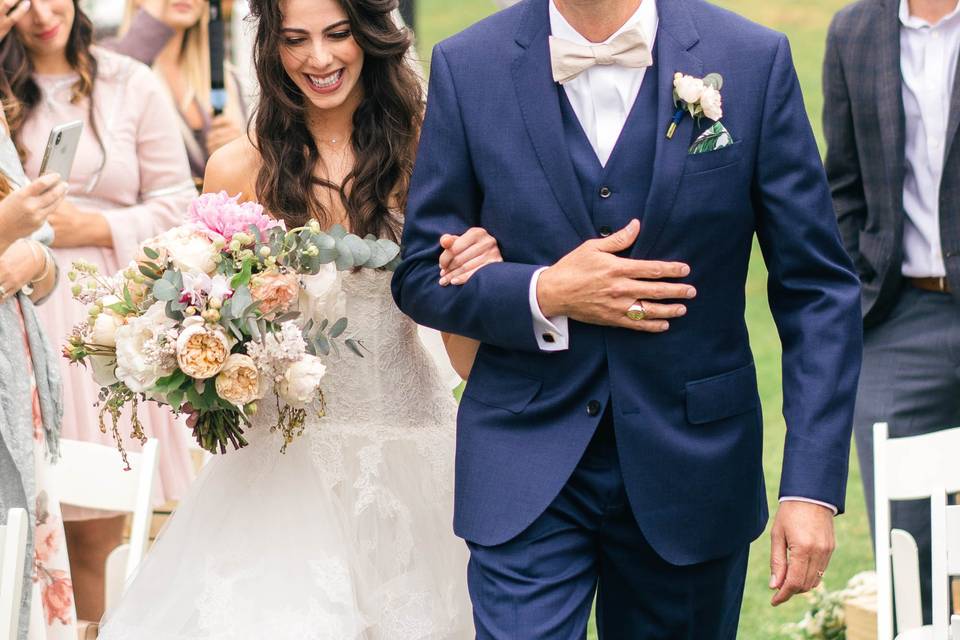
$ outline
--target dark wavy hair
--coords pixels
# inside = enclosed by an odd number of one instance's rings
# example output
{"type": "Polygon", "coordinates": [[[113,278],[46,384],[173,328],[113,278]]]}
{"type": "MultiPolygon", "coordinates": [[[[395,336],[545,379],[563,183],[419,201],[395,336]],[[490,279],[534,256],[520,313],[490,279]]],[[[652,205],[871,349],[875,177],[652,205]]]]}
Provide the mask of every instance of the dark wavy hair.
{"type": "MultiPolygon", "coordinates": [[[[25,146],[19,136],[22,126],[42,99],[41,89],[33,79],[33,63],[22,41],[14,33],[0,41],[0,91],[11,137],[15,142],[22,160],[26,160],[27,152],[25,146]]],[[[75,15],[66,47],[67,62],[79,75],[77,82],[72,86],[71,101],[76,104],[85,98],[89,99],[89,122],[95,137],[99,142],[100,138],[94,116],[93,88],[97,77],[98,67],[97,61],[91,52],[94,31],[92,22],[78,5],[78,0],[73,0],[75,15]]]]}
{"type": "Polygon", "coordinates": [[[398,239],[402,220],[392,208],[405,202],[423,115],[423,90],[420,79],[406,59],[412,40],[409,30],[397,26],[392,17],[398,0],[338,0],[348,17],[353,36],[365,54],[360,80],[364,95],[353,116],[351,144],[356,164],[340,186],[314,176],[314,169],[324,160],[306,125],[307,99],[283,68],[280,55],[283,46],[281,0],[251,0],[251,14],[258,22],[253,58],[261,93],[255,116],[255,144],[263,160],[255,184],[258,201],[276,217],[296,227],[313,217],[326,227],[334,222],[317,195],[317,186],[331,189],[341,197],[353,233],[398,239]]]}

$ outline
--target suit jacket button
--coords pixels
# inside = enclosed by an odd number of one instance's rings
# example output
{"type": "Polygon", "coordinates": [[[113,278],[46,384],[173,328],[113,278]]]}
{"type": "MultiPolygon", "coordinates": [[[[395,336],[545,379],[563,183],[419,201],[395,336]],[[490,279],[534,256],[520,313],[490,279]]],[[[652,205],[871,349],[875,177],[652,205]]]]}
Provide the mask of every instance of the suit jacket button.
{"type": "Polygon", "coordinates": [[[610,188],[606,186],[602,186],[599,191],[600,198],[606,199],[608,198],[613,194],[610,188]]]}
{"type": "Polygon", "coordinates": [[[596,400],[592,400],[587,403],[587,414],[592,417],[599,415],[602,408],[602,406],[600,402],[596,400]]]}
{"type": "Polygon", "coordinates": [[[611,227],[604,225],[605,226],[601,226],[598,230],[601,237],[607,237],[611,235],[612,231],[611,227]]]}

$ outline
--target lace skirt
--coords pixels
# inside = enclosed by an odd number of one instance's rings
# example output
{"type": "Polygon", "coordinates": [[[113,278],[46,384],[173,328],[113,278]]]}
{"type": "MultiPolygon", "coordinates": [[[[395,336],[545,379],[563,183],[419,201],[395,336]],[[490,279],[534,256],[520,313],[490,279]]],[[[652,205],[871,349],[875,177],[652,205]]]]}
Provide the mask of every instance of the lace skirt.
{"type": "Polygon", "coordinates": [[[281,454],[279,437],[260,425],[248,431],[251,446],[210,461],[148,555],[122,601],[106,617],[100,640],[248,640],[254,638],[337,640],[455,640],[475,637],[466,585],[467,549],[452,533],[454,430],[450,423],[433,428],[404,429],[381,425],[338,424],[325,419],[281,454]]]}

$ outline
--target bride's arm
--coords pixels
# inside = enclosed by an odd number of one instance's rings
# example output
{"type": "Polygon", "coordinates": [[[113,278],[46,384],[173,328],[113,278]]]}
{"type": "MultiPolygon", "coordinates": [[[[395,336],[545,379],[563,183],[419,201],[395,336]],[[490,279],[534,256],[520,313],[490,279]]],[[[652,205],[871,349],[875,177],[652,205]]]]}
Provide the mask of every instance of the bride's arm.
{"type": "MultiPolygon", "coordinates": [[[[465,284],[475,272],[487,264],[503,261],[496,239],[483,228],[475,227],[459,236],[447,234],[442,237],[440,244],[444,250],[439,259],[441,270],[441,285],[445,286],[452,285],[457,286],[465,284]]],[[[481,342],[470,338],[443,332],[443,340],[448,356],[455,371],[464,380],[468,379],[481,342]]]]}
{"type": "Polygon", "coordinates": [[[480,343],[473,339],[447,333],[442,333],[443,342],[452,366],[456,372],[463,380],[467,380],[473,365],[480,343]]]}

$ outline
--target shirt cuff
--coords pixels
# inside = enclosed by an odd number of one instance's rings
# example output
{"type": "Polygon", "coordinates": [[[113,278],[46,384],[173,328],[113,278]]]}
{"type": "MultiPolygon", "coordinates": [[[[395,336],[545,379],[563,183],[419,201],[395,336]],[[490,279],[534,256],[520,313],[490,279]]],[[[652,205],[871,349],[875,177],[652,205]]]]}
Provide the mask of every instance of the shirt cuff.
{"type": "Polygon", "coordinates": [[[825,507],[831,510],[835,516],[838,514],[838,508],[834,505],[818,500],[800,497],[790,496],[784,496],[779,499],[780,503],[791,501],[804,502],[814,504],[825,507]]]}
{"type": "Polygon", "coordinates": [[[543,314],[537,299],[537,286],[540,274],[547,268],[543,267],[534,272],[531,278],[529,290],[529,304],[533,320],[533,328],[537,343],[541,351],[551,352],[568,350],[569,345],[568,320],[567,316],[556,316],[548,319],[543,314]]]}

